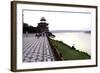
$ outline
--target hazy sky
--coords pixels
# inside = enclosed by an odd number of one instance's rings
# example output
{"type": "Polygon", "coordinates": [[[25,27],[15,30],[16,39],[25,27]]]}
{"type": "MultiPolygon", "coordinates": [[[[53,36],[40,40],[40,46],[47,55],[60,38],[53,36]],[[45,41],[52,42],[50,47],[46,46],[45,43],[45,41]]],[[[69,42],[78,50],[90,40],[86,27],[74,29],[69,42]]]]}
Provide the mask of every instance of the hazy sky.
{"type": "Polygon", "coordinates": [[[49,30],[91,30],[91,13],[77,12],[72,12],[68,11],[64,12],[60,12],[56,11],[58,12],[48,11],[50,12],[46,11],[38,11],[30,10],[32,11],[26,10],[23,11],[24,16],[22,17],[25,19],[23,19],[25,23],[29,23],[28,24],[33,26],[37,26],[37,23],[39,23],[41,18],[41,17],[45,17],[47,21],[45,22],[49,23],[49,30]]]}

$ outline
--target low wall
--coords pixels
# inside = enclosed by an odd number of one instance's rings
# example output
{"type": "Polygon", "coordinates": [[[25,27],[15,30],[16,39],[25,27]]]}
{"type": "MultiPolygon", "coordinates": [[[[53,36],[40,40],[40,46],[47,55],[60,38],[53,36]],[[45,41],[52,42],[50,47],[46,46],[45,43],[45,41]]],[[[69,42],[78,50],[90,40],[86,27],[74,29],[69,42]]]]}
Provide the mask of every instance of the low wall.
{"type": "Polygon", "coordinates": [[[49,36],[48,39],[48,40],[50,44],[51,48],[53,52],[53,54],[55,58],[56,61],[59,61],[64,60],[62,54],[61,56],[61,52],[60,54],[56,47],[54,47],[50,40],[49,36]]]}

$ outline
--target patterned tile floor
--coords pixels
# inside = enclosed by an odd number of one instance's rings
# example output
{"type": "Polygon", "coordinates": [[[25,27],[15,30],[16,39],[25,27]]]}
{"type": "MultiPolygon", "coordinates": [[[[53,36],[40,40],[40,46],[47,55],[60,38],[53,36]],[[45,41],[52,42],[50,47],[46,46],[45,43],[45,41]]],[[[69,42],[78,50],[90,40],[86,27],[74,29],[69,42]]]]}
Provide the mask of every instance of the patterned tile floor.
{"type": "Polygon", "coordinates": [[[50,45],[46,36],[40,36],[39,38],[34,35],[36,34],[27,34],[25,35],[24,33],[23,38],[23,62],[40,62],[53,61],[55,60],[51,49],[50,45]]]}

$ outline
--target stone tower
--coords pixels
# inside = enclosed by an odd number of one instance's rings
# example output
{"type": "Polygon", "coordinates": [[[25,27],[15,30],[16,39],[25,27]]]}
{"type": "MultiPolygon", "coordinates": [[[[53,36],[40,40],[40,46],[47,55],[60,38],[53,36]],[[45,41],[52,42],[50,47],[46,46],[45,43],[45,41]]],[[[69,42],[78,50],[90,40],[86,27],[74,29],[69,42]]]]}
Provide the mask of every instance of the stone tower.
{"type": "Polygon", "coordinates": [[[49,32],[48,25],[48,23],[46,23],[46,20],[43,16],[40,20],[40,22],[38,24],[37,29],[38,27],[38,32],[42,33],[49,32]]]}

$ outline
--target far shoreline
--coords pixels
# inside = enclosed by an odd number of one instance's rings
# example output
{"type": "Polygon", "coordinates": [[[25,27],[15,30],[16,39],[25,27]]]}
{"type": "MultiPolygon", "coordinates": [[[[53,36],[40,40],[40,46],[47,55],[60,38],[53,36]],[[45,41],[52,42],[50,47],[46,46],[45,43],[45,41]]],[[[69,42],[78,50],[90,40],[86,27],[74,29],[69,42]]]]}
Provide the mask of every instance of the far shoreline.
{"type": "Polygon", "coordinates": [[[87,33],[91,34],[91,31],[89,30],[53,30],[49,32],[54,33],[60,33],[71,32],[69,33],[74,32],[80,32],[87,33]]]}

